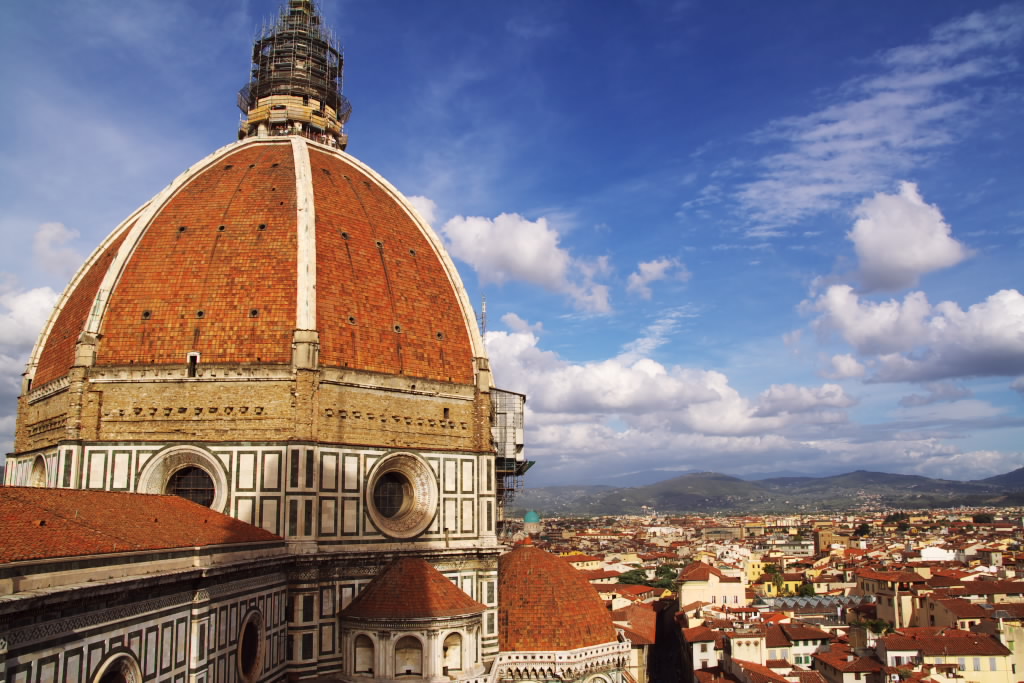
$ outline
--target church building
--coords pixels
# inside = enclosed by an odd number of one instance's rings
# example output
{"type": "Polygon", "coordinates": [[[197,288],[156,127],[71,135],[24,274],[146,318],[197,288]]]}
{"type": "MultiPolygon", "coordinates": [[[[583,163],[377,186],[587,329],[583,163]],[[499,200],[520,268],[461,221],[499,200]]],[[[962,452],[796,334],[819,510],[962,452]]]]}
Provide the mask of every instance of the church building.
{"type": "Polygon", "coordinates": [[[497,681],[523,677],[510,671],[540,670],[532,679],[621,683],[629,645],[600,612],[591,637],[569,643],[530,641],[550,664],[540,668],[507,665],[518,655],[501,632],[503,599],[530,605],[529,582],[510,580],[509,596],[500,595],[503,505],[530,464],[523,453],[523,395],[496,388],[469,296],[441,240],[404,196],[370,167],[345,152],[350,104],[342,93],[343,56],[312,0],[289,0],[253,44],[251,73],[237,100],[245,116],[235,141],[194,164],[112,230],[68,284],[33,349],[24,376],[15,439],[0,493],[0,678],[11,683],[156,681],[210,683],[226,681],[497,681]]]}

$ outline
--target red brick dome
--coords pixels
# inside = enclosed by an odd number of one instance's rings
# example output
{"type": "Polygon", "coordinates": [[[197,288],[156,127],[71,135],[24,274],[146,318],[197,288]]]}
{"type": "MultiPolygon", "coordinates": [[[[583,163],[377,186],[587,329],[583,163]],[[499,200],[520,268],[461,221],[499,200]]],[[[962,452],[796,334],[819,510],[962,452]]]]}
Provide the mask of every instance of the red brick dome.
{"type": "Polygon", "coordinates": [[[67,288],[34,350],[27,370],[35,388],[65,376],[76,362],[76,342],[81,338],[97,338],[93,363],[98,367],[184,365],[189,354],[199,354],[203,364],[290,364],[297,332],[311,334],[319,345],[319,365],[464,383],[474,382],[474,358],[484,355],[472,311],[458,275],[440,241],[402,195],[368,167],[342,151],[295,136],[248,139],[225,147],[190,169],[116,228],[85,264],[67,288]]]}
{"type": "Polygon", "coordinates": [[[617,634],[603,600],[582,574],[563,559],[530,545],[521,545],[499,558],[499,646],[501,651],[565,651],[617,641],[617,634]]]}

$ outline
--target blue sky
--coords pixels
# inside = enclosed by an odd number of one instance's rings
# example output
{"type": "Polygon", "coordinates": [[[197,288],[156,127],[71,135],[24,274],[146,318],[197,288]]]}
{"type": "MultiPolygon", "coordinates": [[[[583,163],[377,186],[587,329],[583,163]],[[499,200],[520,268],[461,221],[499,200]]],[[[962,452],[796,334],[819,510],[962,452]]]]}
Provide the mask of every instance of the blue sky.
{"type": "MultiPolygon", "coordinates": [[[[361,0],[321,4],[346,51],[346,95],[353,101],[349,150],[407,193],[446,241],[475,304],[488,299],[487,341],[499,386],[528,393],[527,456],[537,461],[527,484],[648,482],[695,469],[745,476],[781,472],[817,475],[864,469],[973,480],[1024,466],[1024,190],[1024,3],[952,2],[675,2],[648,0],[493,3],[448,0],[426,3],[361,0]]],[[[236,137],[235,93],[246,79],[250,39],[278,2],[60,1],[9,6],[0,28],[0,76],[6,120],[0,151],[0,227],[7,241],[0,264],[0,435],[10,449],[20,370],[50,307],[80,262],[120,220],[195,161],[236,137]]]]}

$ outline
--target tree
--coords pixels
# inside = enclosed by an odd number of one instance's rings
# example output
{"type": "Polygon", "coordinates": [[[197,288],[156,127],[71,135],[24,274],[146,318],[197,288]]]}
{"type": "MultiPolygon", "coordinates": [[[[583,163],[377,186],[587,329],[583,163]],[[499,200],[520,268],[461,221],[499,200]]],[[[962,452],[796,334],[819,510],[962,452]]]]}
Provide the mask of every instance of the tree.
{"type": "Polygon", "coordinates": [[[993,515],[988,513],[978,513],[972,516],[972,521],[975,523],[981,523],[985,524],[992,523],[994,520],[993,515]]]}
{"type": "Polygon", "coordinates": [[[797,594],[799,596],[815,596],[816,592],[813,583],[803,583],[798,587],[797,594]]]}
{"type": "Polygon", "coordinates": [[[854,536],[865,536],[870,534],[871,530],[870,526],[865,522],[857,526],[853,533],[854,536]]]}
{"type": "Polygon", "coordinates": [[[641,585],[652,585],[651,581],[644,570],[638,569],[634,569],[623,573],[618,576],[618,583],[622,584],[641,585]]]}

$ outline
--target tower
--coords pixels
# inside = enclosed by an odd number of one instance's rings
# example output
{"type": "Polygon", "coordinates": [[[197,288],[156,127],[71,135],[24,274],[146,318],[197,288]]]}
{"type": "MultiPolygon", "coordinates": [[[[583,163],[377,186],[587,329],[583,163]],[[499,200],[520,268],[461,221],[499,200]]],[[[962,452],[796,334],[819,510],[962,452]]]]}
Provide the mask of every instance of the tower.
{"type": "MultiPolygon", "coordinates": [[[[444,576],[475,602],[457,631],[460,649],[486,664],[497,654],[497,532],[507,475],[523,472],[521,396],[495,389],[475,317],[462,282],[440,239],[404,196],[368,166],[344,152],[350,105],[341,93],[343,56],[311,0],[291,0],[254,42],[252,74],[238,101],[245,114],[237,140],[196,163],[126,218],[93,252],[63,293],[31,354],[24,376],[13,454],[7,459],[6,484],[180,495],[285,538],[286,648],[267,648],[273,658],[266,671],[306,677],[339,675],[358,638],[340,639],[338,615],[369,582],[397,560],[412,559],[444,576]]],[[[421,622],[420,652],[437,654],[449,634],[421,622]]]]}

